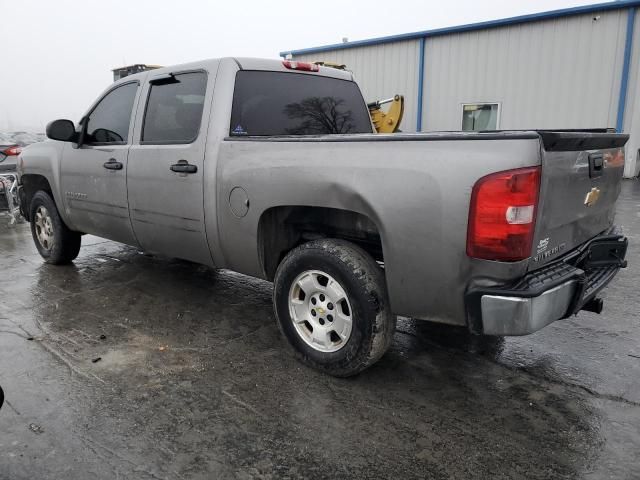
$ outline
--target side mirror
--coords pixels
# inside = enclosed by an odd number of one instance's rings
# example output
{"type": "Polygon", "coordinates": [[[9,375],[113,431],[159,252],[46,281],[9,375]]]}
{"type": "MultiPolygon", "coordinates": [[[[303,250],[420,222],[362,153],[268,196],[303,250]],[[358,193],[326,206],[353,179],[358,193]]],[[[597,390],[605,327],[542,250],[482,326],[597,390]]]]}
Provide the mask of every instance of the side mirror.
{"type": "Polygon", "coordinates": [[[50,139],[67,142],[77,142],[78,136],[72,121],[64,119],[60,119],[50,122],[46,127],[46,136],[50,139]]]}

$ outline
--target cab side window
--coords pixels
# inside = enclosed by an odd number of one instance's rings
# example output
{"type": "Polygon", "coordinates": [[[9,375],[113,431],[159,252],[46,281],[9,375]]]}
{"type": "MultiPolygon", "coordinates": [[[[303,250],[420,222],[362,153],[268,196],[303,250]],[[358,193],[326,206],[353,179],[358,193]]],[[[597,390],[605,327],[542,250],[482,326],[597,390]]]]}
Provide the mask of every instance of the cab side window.
{"type": "Polygon", "coordinates": [[[138,86],[137,82],[122,85],[109,92],[98,104],[88,116],[85,141],[94,144],[126,144],[128,141],[128,135],[133,104],[138,86]]]}
{"type": "Polygon", "coordinates": [[[206,89],[207,77],[205,72],[195,72],[174,75],[156,80],[152,80],[144,118],[141,144],[183,144],[193,142],[197,137],[200,129],[206,89]]]}

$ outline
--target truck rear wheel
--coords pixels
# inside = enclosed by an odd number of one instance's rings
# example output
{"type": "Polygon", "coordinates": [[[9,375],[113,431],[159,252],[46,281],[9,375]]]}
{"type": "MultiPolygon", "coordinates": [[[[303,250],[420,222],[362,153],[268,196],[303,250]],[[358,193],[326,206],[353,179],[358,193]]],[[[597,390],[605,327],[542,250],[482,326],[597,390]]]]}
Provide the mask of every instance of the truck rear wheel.
{"type": "Polygon", "coordinates": [[[306,243],[292,250],[279,265],[274,282],[274,307],[279,328],[299,358],[308,365],[331,375],[342,377],[354,375],[374,364],[389,348],[394,334],[396,317],[390,312],[384,276],[382,270],[371,256],[355,245],[341,240],[324,239],[306,243]]]}
{"type": "Polygon", "coordinates": [[[81,234],[70,230],[61,219],[54,201],[46,191],[37,191],[30,202],[30,216],[32,237],[39,253],[47,263],[56,264],[68,264],[78,256],[81,244],[81,234]]]}

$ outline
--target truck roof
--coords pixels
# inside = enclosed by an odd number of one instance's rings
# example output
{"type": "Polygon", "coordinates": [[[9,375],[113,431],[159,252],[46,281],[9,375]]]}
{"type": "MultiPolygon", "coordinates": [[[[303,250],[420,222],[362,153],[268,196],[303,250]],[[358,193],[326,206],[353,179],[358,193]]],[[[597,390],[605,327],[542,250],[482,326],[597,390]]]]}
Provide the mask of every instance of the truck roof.
{"type": "Polygon", "coordinates": [[[210,70],[215,66],[217,62],[228,60],[235,62],[242,70],[259,70],[295,73],[312,75],[330,77],[345,80],[353,80],[353,76],[351,72],[330,67],[320,66],[318,72],[311,72],[299,70],[293,70],[286,67],[281,59],[268,59],[248,57],[223,57],[203,60],[158,68],[148,71],[130,75],[117,82],[128,81],[132,79],[141,79],[150,74],[154,76],[180,71],[201,69],[210,70]]]}

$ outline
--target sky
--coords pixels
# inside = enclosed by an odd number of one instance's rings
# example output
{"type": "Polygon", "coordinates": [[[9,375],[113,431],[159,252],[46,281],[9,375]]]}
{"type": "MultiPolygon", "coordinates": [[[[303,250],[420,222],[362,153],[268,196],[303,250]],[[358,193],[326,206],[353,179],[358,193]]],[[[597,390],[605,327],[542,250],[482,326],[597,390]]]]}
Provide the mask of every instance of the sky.
{"type": "Polygon", "coordinates": [[[276,58],[281,51],[338,43],[346,36],[350,41],[482,21],[593,3],[589,1],[555,0],[457,0],[439,1],[397,0],[382,2],[354,0],[323,0],[319,2],[306,2],[302,0],[236,0],[221,2],[213,0],[82,0],[0,0],[0,131],[24,130],[41,133],[49,121],[59,118],[79,119],[91,103],[112,81],[111,69],[126,64],[140,63],[170,65],[203,59],[230,56],[246,56],[276,58]]]}

